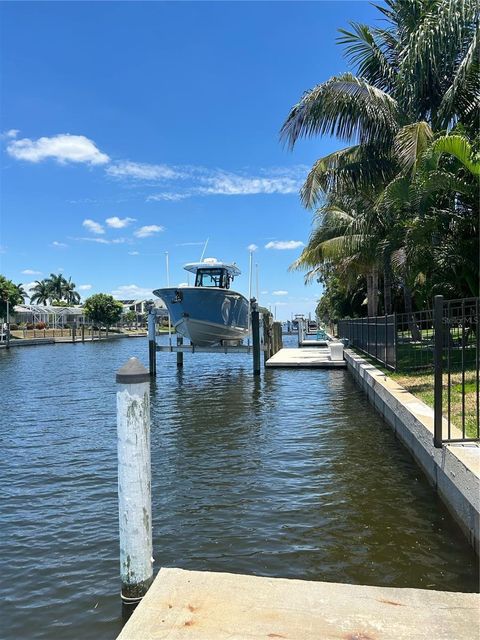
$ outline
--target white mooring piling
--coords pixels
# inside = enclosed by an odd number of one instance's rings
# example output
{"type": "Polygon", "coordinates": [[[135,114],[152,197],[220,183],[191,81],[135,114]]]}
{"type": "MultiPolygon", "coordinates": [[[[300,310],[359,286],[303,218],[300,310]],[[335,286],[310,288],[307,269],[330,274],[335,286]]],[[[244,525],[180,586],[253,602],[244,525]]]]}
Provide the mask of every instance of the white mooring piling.
{"type": "Polygon", "coordinates": [[[150,374],[137,358],[132,358],[116,373],[116,381],[119,385],[117,393],[118,478],[120,551],[121,597],[125,603],[137,603],[146,593],[153,579],[151,503],[150,407],[150,374]]]}

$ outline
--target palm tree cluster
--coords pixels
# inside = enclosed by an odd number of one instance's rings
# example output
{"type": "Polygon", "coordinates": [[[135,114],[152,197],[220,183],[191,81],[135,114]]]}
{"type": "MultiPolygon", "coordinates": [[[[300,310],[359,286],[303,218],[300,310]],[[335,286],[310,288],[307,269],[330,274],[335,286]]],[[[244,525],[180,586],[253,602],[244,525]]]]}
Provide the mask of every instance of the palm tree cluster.
{"type": "Polygon", "coordinates": [[[45,305],[63,301],[68,304],[78,304],[80,301],[80,294],[75,290],[76,286],[71,280],[70,276],[68,280],[61,274],[57,274],[51,273],[49,278],[44,279],[40,281],[37,280],[34,286],[31,290],[32,294],[30,298],[31,302],[45,305]]]}
{"type": "Polygon", "coordinates": [[[480,102],[478,6],[476,0],[386,0],[379,9],[382,25],[373,27],[352,22],[349,29],[341,29],[338,40],[355,72],[336,76],[306,92],[289,113],[280,134],[292,149],[300,137],[332,134],[349,145],[315,162],[300,192],[303,205],[314,210],[314,225],[308,244],[292,268],[307,271],[306,280],[317,279],[326,285],[320,307],[325,315],[361,314],[365,297],[369,315],[386,312],[431,306],[431,296],[441,293],[451,298],[479,295],[479,212],[480,146],[478,120],[480,102]]]}

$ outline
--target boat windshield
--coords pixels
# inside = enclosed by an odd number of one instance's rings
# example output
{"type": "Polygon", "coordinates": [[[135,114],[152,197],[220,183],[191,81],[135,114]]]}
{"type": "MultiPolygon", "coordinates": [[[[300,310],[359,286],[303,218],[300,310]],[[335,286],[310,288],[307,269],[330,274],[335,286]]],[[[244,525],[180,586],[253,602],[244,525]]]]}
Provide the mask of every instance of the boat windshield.
{"type": "Polygon", "coordinates": [[[228,273],[225,269],[214,269],[211,268],[207,269],[198,269],[196,273],[195,287],[204,287],[229,288],[231,279],[228,273]]]}

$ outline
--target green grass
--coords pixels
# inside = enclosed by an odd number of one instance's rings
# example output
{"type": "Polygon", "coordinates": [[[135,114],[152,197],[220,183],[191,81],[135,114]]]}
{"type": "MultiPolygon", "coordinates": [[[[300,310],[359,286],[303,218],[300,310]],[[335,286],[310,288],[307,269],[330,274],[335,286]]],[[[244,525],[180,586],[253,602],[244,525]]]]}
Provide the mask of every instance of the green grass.
{"type": "MultiPolygon", "coordinates": [[[[465,432],[467,438],[479,438],[476,411],[476,373],[473,367],[465,372],[465,385],[462,384],[462,374],[458,371],[452,372],[450,382],[451,423],[461,431],[463,410],[462,389],[464,389],[465,397],[465,432]]],[[[433,408],[434,404],[434,387],[433,366],[424,371],[405,371],[399,370],[392,372],[361,352],[357,352],[364,358],[403,387],[412,394],[433,408]]],[[[444,417],[447,418],[448,396],[447,386],[449,377],[444,373],[443,380],[443,407],[444,417]]]]}

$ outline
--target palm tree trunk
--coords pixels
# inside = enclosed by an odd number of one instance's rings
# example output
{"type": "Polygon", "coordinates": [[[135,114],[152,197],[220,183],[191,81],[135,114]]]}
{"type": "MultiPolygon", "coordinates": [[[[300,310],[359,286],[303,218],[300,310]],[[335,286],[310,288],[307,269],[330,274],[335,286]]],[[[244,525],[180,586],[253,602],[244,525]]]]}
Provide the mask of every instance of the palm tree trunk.
{"type": "Polygon", "coordinates": [[[392,278],[391,267],[389,259],[389,256],[386,256],[384,264],[384,270],[383,275],[384,283],[384,312],[386,316],[392,313],[392,278]]]}
{"type": "Polygon", "coordinates": [[[374,310],[373,303],[373,275],[371,271],[369,271],[366,276],[367,294],[367,315],[370,317],[374,315],[373,308],[374,310]]]}
{"type": "Polygon", "coordinates": [[[379,280],[379,276],[378,269],[375,265],[372,270],[372,296],[373,316],[376,316],[378,312],[378,300],[379,280]]]}
{"type": "Polygon", "coordinates": [[[405,313],[409,315],[407,315],[407,320],[411,335],[413,340],[418,342],[421,341],[421,332],[416,322],[413,314],[412,295],[411,289],[404,283],[404,295],[405,313]]]}

